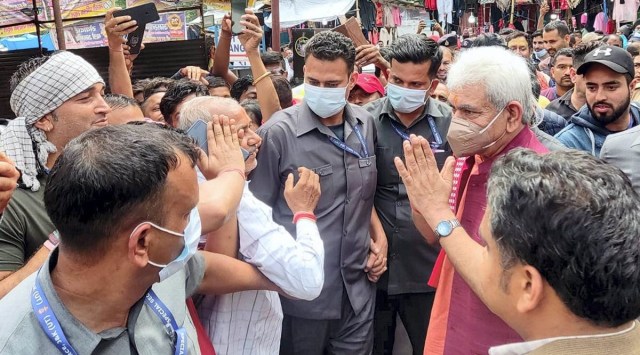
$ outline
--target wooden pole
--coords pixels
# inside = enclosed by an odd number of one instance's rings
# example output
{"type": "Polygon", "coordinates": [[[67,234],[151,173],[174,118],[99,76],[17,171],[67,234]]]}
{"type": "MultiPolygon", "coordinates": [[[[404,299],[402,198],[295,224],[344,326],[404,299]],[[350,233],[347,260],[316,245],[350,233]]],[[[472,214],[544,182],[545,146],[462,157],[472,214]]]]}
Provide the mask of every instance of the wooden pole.
{"type": "Polygon", "coordinates": [[[36,33],[38,40],[38,47],[41,55],[43,54],[43,50],[41,38],[41,34],[39,17],[38,10],[36,2],[36,0],[32,0],[32,7],[34,19],[34,24],[36,29],[36,33]]]}
{"type": "Polygon", "coordinates": [[[272,9],[272,49],[276,52],[280,52],[281,47],[280,40],[280,17],[279,0],[272,0],[271,11],[272,9]]]}
{"type": "Polygon", "coordinates": [[[511,3],[511,9],[510,20],[510,24],[513,25],[514,21],[514,16],[515,4],[515,0],[512,0],[511,3]]]}
{"type": "Polygon", "coordinates": [[[56,35],[58,43],[58,49],[62,50],[66,50],[66,43],[64,35],[61,10],[60,7],[60,0],[52,0],[52,4],[54,16],[55,25],[56,29],[56,35]]]}

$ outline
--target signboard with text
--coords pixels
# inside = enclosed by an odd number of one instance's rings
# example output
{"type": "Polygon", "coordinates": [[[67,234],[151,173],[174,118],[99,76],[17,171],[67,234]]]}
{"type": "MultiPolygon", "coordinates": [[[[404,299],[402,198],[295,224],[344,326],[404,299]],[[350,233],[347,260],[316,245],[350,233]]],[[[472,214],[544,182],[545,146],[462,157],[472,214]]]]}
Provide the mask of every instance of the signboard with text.
{"type": "Polygon", "coordinates": [[[185,13],[183,12],[168,12],[159,14],[160,16],[160,20],[146,25],[143,41],[144,43],[155,42],[160,42],[181,40],[185,40],[187,35],[185,13]]]}

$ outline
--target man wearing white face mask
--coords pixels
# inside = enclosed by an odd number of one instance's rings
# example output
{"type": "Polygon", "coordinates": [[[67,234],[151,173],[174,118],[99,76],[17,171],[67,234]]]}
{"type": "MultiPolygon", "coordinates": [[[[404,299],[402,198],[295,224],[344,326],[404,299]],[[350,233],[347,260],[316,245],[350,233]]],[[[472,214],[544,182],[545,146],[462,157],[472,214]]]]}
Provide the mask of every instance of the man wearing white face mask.
{"type": "MultiPolygon", "coordinates": [[[[199,191],[195,168],[196,162],[208,179],[212,174],[200,149],[184,134],[153,124],[111,126],[89,131],[68,143],[51,170],[44,193],[45,210],[60,233],[60,246],[54,249],[40,269],[23,281],[0,301],[0,310],[5,316],[0,324],[0,354],[130,354],[201,354],[195,327],[184,300],[195,293],[216,294],[253,289],[278,289],[254,267],[228,256],[196,251],[199,238],[209,223],[200,219],[198,211],[199,191]]],[[[229,135],[218,125],[216,135],[233,141],[233,148],[227,151],[235,160],[243,161],[237,138],[232,138],[233,130],[229,135]]],[[[232,167],[217,171],[217,175],[244,182],[243,176],[232,167]]],[[[209,140],[220,150],[222,141],[209,140]]]]}
{"type": "Polygon", "coordinates": [[[305,48],[305,98],[303,103],[278,112],[256,132],[262,137],[257,167],[251,175],[250,187],[255,196],[273,208],[273,220],[294,234],[293,214],[287,205],[283,194],[287,177],[290,173],[297,174],[298,167],[307,167],[318,174],[322,193],[315,212],[318,217],[317,224],[325,248],[324,285],[318,298],[309,302],[281,298],[284,317],[282,327],[281,354],[369,354],[372,348],[375,287],[374,283],[385,269],[386,238],[376,214],[372,213],[377,174],[375,152],[375,128],[371,115],[361,108],[347,103],[349,92],[355,84],[358,74],[354,72],[355,50],[352,41],[337,32],[327,31],[317,34],[308,41],[305,48]]]}
{"type": "MultiPolygon", "coordinates": [[[[447,206],[435,205],[428,216],[413,211],[413,218],[418,229],[430,244],[437,243],[450,235],[454,229],[461,226],[478,243],[485,245],[477,232],[487,204],[486,185],[492,164],[497,158],[518,147],[530,148],[538,152],[547,151],[529,128],[528,118],[534,117],[535,99],[532,93],[530,73],[525,60],[512,52],[496,46],[473,48],[461,54],[450,70],[447,85],[450,91],[450,100],[454,113],[447,137],[454,154],[458,159],[449,158],[445,165],[443,175],[448,179],[453,176],[453,186],[438,192],[448,197],[449,206],[457,216],[453,219],[435,220],[427,217],[447,215],[447,206]]],[[[437,290],[423,354],[486,354],[491,346],[520,341],[518,334],[487,308],[456,270],[464,265],[466,251],[449,248],[441,242],[447,254],[441,252],[437,265],[429,281],[437,290]]],[[[411,143],[426,146],[427,140],[414,138],[411,143]]],[[[419,203],[416,196],[409,190],[409,198],[414,205],[419,203]]],[[[401,166],[402,162],[396,157],[395,166],[401,166]]],[[[405,152],[411,147],[405,142],[405,152]]]]}
{"type": "Polygon", "coordinates": [[[399,315],[408,334],[415,354],[421,354],[424,347],[424,340],[429,322],[430,310],[433,304],[435,289],[427,285],[425,281],[431,275],[439,250],[426,244],[411,218],[411,209],[405,187],[393,165],[394,157],[402,154],[402,142],[412,134],[421,135],[428,139],[441,165],[451,153],[445,137],[451,121],[451,110],[449,106],[429,97],[438,85],[437,72],[441,63],[441,53],[435,41],[414,34],[400,36],[389,48],[390,57],[389,82],[387,86],[387,96],[370,103],[364,107],[374,116],[378,137],[376,148],[377,163],[379,167],[375,206],[388,238],[389,250],[389,269],[378,284],[376,303],[374,354],[393,352],[396,317],[399,315]]]}

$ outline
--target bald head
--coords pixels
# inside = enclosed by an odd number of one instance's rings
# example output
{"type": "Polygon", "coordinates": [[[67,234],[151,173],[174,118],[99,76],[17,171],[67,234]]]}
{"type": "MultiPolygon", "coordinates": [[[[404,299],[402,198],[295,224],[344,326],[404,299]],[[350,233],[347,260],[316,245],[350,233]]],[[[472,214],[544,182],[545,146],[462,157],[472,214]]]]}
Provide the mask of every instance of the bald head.
{"type": "Polygon", "coordinates": [[[189,128],[196,120],[201,119],[208,123],[211,120],[213,115],[223,115],[235,120],[237,122],[246,114],[243,108],[236,100],[230,98],[207,96],[195,98],[185,103],[180,110],[180,117],[181,117],[178,128],[185,130],[189,128]]]}

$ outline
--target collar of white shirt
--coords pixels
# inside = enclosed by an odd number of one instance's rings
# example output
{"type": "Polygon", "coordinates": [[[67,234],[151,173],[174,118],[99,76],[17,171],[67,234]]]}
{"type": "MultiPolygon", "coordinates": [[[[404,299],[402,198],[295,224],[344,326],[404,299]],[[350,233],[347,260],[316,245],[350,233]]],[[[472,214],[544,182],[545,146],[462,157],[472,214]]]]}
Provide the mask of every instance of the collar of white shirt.
{"type": "Polygon", "coordinates": [[[533,341],[514,343],[493,347],[489,349],[489,355],[520,355],[529,353],[549,343],[560,340],[573,339],[579,339],[603,337],[619,335],[634,330],[637,323],[635,320],[629,328],[618,332],[612,333],[594,335],[576,336],[559,337],[543,339],[533,341]]]}

